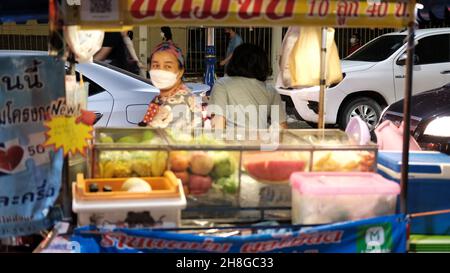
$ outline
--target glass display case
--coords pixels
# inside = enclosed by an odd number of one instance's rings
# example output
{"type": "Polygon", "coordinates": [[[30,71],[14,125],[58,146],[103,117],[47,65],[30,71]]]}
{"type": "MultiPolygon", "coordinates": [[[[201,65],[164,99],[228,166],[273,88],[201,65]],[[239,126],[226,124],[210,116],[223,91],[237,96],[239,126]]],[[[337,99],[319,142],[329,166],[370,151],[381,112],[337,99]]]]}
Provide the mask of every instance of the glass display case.
{"type": "Polygon", "coordinates": [[[183,213],[184,218],[216,218],[227,217],[276,219],[290,217],[291,193],[289,182],[290,175],[295,172],[338,171],[375,171],[376,165],[377,148],[376,144],[359,145],[345,133],[339,130],[302,130],[262,131],[236,131],[232,132],[206,131],[176,132],[169,130],[150,129],[146,128],[119,129],[97,128],[90,152],[90,174],[92,178],[159,177],[167,170],[171,171],[182,181],[187,200],[187,208],[183,213]]]}

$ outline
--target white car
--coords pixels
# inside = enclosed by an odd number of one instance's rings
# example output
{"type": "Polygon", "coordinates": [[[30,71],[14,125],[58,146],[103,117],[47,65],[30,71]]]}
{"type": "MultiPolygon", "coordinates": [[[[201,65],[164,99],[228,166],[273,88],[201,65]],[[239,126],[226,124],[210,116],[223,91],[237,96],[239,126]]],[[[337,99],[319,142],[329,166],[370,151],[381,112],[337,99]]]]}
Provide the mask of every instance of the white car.
{"type": "MultiPolygon", "coordinates": [[[[150,80],[107,64],[100,62],[85,64],[78,64],[76,67],[77,72],[82,72],[84,80],[89,82],[88,110],[103,114],[95,125],[97,127],[135,127],[142,119],[147,111],[148,105],[153,98],[159,94],[159,90],[151,85],[150,80]]],[[[210,88],[208,85],[200,83],[185,83],[195,94],[206,93],[210,88]]]]}
{"type": "MultiPolygon", "coordinates": [[[[402,31],[383,35],[371,41],[343,60],[340,60],[344,77],[341,82],[326,89],[325,98],[325,124],[338,124],[343,130],[352,116],[360,116],[368,125],[371,130],[375,128],[384,107],[403,98],[405,85],[406,40],[408,32],[402,31]]],[[[450,28],[416,30],[415,35],[416,44],[413,73],[413,94],[443,86],[450,81],[450,28]]],[[[285,89],[277,87],[278,91],[289,106],[293,106],[301,118],[311,124],[318,123],[318,109],[319,85],[302,89],[285,89]]]]}
{"type": "MultiPolygon", "coordinates": [[[[86,64],[76,64],[76,70],[77,76],[82,73],[84,81],[89,83],[88,106],[88,110],[96,112],[98,119],[94,127],[136,127],[146,113],[149,102],[159,93],[159,90],[153,86],[149,80],[111,65],[101,62],[95,62],[86,64]]],[[[47,52],[38,51],[0,50],[0,56],[47,55],[47,52]]],[[[208,85],[200,83],[185,83],[192,90],[194,94],[199,94],[207,92],[210,88],[208,85]]]]}

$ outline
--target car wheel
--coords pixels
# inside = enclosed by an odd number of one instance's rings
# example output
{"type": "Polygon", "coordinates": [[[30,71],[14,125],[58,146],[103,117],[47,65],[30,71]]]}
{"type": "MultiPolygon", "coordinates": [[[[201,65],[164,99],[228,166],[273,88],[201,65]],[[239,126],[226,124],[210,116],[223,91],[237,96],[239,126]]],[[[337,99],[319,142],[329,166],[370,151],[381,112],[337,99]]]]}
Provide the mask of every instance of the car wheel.
{"type": "Polygon", "coordinates": [[[350,119],[355,116],[359,116],[368,126],[370,131],[373,131],[379,120],[382,110],[380,105],[374,100],[366,97],[357,98],[348,102],[344,107],[340,115],[339,120],[339,127],[344,131],[350,119]]]}

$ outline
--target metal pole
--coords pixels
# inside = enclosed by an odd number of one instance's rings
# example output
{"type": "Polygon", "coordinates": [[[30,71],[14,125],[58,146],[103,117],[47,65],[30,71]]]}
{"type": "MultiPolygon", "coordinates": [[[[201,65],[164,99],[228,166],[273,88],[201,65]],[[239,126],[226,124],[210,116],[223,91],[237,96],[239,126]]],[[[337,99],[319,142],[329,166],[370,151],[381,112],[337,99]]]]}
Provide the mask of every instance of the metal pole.
{"type": "MultiPolygon", "coordinates": [[[[139,57],[142,63],[146,65],[145,70],[146,71],[147,71],[148,63],[147,64],[148,51],[147,47],[148,39],[148,27],[146,26],[139,26],[139,57]]],[[[146,77],[146,73],[144,73],[144,77],[146,77]]]]}
{"type": "Polygon", "coordinates": [[[319,104],[319,111],[318,128],[320,129],[324,129],[325,127],[324,111],[325,99],[326,77],[326,55],[327,31],[327,27],[323,27],[325,28],[322,28],[321,51],[320,58],[320,83],[319,104]]]}
{"type": "Polygon", "coordinates": [[[281,56],[282,34],[282,27],[272,27],[272,31],[271,52],[271,58],[272,70],[272,74],[274,81],[276,83],[276,79],[279,72],[279,61],[281,56]]]}
{"type": "Polygon", "coordinates": [[[207,36],[206,57],[205,55],[206,70],[204,76],[204,82],[212,88],[214,84],[215,80],[215,65],[216,61],[215,48],[215,37],[214,28],[208,28],[207,31],[207,36]]]}
{"type": "Polygon", "coordinates": [[[409,155],[410,133],[410,117],[411,99],[413,79],[414,51],[415,42],[414,44],[415,12],[415,1],[411,1],[408,5],[409,18],[408,19],[408,38],[407,49],[406,72],[405,80],[404,101],[403,109],[404,117],[403,146],[402,155],[401,178],[401,205],[400,203],[401,212],[406,214],[408,212],[407,205],[408,176],[409,168],[409,155]]]}

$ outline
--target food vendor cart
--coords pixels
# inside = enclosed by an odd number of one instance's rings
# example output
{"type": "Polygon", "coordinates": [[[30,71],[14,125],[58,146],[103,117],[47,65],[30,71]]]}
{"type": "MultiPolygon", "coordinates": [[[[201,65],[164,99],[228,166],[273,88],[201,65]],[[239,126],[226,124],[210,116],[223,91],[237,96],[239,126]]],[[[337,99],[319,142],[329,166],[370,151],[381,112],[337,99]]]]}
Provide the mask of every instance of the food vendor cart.
{"type": "MultiPolygon", "coordinates": [[[[127,1],[110,1],[110,7],[95,6],[95,1],[82,1],[80,6],[69,6],[64,1],[64,25],[78,25],[85,29],[99,28],[110,30],[124,29],[133,25],[181,25],[198,24],[200,19],[203,26],[228,26],[239,25],[264,26],[307,25],[336,27],[369,26],[408,26],[409,32],[405,98],[405,124],[404,138],[409,140],[409,99],[411,95],[412,73],[412,59],[414,44],[414,9],[415,1],[296,1],[292,0],[278,1],[265,0],[240,2],[236,1],[156,1],[131,0],[127,1]]],[[[124,161],[133,163],[134,158],[124,158],[123,152],[135,151],[144,153],[136,156],[154,156],[155,152],[164,153],[168,162],[169,152],[198,150],[209,153],[214,151],[234,153],[238,162],[235,172],[227,173],[226,177],[238,175],[238,192],[242,192],[242,171],[251,174],[254,170],[253,177],[264,180],[274,172],[271,168],[266,173],[262,172],[260,165],[245,161],[245,155],[252,159],[251,152],[256,150],[251,144],[245,145],[227,144],[197,144],[195,136],[192,143],[184,144],[172,139],[169,132],[155,132],[151,139],[159,138],[160,142],[135,146],[140,142],[145,141],[143,134],[137,143],[119,139],[129,136],[120,130],[105,131],[98,129],[95,133],[95,139],[91,150],[89,179],[102,178],[107,169],[106,165],[108,161],[124,161]],[[105,144],[101,138],[112,137],[113,143],[105,144]],[[121,144],[113,145],[119,140],[121,144]]],[[[314,171],[316,164],[315,160],[320,160],[316,153],[329,151],[342,152],[361,151],[369,154],[372,161],[376,159],[376,149],[372,144],[367,147],[353,144],[351,138],[338,142],[346,137],[338,132],[325,130],[314,130],[310,132],[294,132],[288,130],[281,134],[283,139],[293,133],[292,141],[281,142],[280,152],[301,154],[293,156],[294,165],[299,164],[298,157],[302,159],[303,169],[307,165],[310,171],[314,171]],[[332,146],[326,143],[331,140],[332,146]],[[316,143],[310,138],[316,138],[316,143]]],[[[398,221],[403,216],[396,216],[391,219],[383,218],[361,221],[362,226],[391,224],[401,222],[402,224],[390,230],[392,236],[397,235],[395,243],[401,244],[405,242],[406,234],[406,220],[398,221]]],[[[401,184],[402,188],[401,205],[402,213],[406,212],[405,198],[408,176],[408,164],[403,164],[401,184]]],[[[343,235],[329,226],[322,226],[316,230],[320,235],[321,230],[329,235],[315,241],[332,240],[333,235],[337,242],[343,235]]],[[[105,231],[81,229],[76,235],[80,243],[85,235],[93,234],[100,235],[100,239],[117,234],[105,231]]],[[[375,244],[375,249],[386,251],[405,251],[405,246],[386,246],[375,244]]],[[[325,95],[325,82],[322,76],[320,108],[322,121],[325,95]]],[[[81,177],[74,185],[74,204],[79,205],[75,200],[79,185],[85,185],[84,191],[88,182],[81,177]]],[[[403,163],[408,162],[409,141],[403,141],[403,163]]],[[[246,250],[255,252],[260,248],[254,248],[250,245],[232,248],[235,252],[246,250]]],[[[129,178],[132,171],[137,172],[138,168],[131,166],[121,169],[129,178]]],[[[221,250],[225,251],[232,249],[225,241],[223,246],[213,246],[215,251],[221,250]]],[[[359,154],[359,160],[352,170],[361,170],[364,157],[359,154]]],[[[224,181],[219,190],[223,192],[230,189],[224,181]]],[[[169,164],[155,171],[160,177],[169,164]]],[[[373,245],[368,248],[357,249],[347,249],[348,252],[370,250],[373,245]]],[[[112,164],[114,170],[108,179],[116,175],[118,164],[112,164]]],[[[179,183],[182,178],[178,177],[178,192],[183,192],[184,188],[179,183]]],[[[306,236],[304,232],[297,230],[294,236],[306,236]]],[[[199,181],[191,184],[211,184],[211,182],[199,181]]],[[[280,209],[276,206],[268,205],[267,210],[280,209]]],[[[358,223],[347,223],[353,230],[358,223]]],[[[272,244],[269,236],[258,240],[265,240],[272,244]]],[[[169,241],[171,234],[162,235],[169,241]]],[[[138,236],[131,230],[128,236],[138,236]]],[[[258,149],[262,148],[261,143],[256,141],[258,149]]],[[[232,207],[242,208],[236,205],[231,201],[232,207]]],[[[161,165],[155,161],[152,166],[161,165]]],[[[277,247],[263,250],[277,250],[277,247]]],[[[214,172],[214,167],[206,173],[214,172]]],[[[184,237],[178,240],[189,240],[184,237]]],[[[198,174],[190,173],[191,177],[198,174]]],[[[296,170],[302,169],[296,165],[296,170]]],[[[339,171],[344,167],[338,166],[339,171]]],[[[135,134],[137,129],[130,133],[135,134]]],[[[159,154],[158,158],[165,157],[159,154]]],[[[192,192],[192,187],[187,189],[192,192]]],[[[197,248],[203,250],[209,248],[197,248]]],[[[224,159],[229,160],[230,156],[224,159]]]]}

